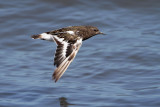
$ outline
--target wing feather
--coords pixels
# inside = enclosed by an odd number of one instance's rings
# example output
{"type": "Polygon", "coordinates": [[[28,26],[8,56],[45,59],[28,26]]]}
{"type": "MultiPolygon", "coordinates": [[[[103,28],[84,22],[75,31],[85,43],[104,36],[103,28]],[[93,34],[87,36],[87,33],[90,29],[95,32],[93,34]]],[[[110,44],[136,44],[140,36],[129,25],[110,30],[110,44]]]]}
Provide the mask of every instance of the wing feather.
{"type": "Polygon", "coordinates": [[[60,38],[56,36],[53,37],[53,38],[57,45],[57,48],[55,54],[54,60],[54,64],[57,68],[66,58],[66,54],[67,48],[69,45],[69,43],[68,42],[63,40],[63,38],[60,38]]]}
{"type": "Polygon", "coordinates": [[[78,39],[74,44],[70,45],[72,47],[72,51],[62,62],[55,70],[52,76],[53,80],[54,78],[56,83],[58,80],[59,80],[66,70],[75,57],[77,53],[78,52],[80,47],[81,47],[82,41],[82,39],[78,39]]]}

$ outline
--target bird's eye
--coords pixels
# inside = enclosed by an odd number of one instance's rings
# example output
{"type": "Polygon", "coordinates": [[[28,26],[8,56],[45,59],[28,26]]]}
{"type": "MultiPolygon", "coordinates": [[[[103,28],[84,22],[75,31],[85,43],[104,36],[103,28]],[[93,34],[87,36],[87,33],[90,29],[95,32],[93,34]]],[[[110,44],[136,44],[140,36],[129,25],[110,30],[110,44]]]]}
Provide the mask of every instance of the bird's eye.
{"type": "Polygon", "coordinates": [[[97,31],[97,29],[94,29],[94,31],[97,31]]]}

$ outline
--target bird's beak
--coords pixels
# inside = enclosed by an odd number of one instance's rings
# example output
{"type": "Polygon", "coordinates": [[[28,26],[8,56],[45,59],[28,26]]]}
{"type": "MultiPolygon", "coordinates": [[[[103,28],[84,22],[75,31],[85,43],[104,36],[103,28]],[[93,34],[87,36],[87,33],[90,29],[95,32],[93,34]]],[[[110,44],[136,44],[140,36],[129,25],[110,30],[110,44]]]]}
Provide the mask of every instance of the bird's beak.
{"type": "Polygon", "coordinates": [[[105,33],[101,32],[99,32],[99,34],[106,35],[105,33]]]}

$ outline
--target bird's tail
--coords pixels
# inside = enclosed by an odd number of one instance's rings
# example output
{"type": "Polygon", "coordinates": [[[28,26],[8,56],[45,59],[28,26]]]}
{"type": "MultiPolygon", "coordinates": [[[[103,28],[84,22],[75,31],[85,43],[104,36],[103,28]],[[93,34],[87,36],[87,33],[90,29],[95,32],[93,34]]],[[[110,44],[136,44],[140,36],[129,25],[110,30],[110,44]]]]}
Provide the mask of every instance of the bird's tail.
{"type": "Polygon", "coordinates": [[[31,38],[36,39],[40,39],[41,37],[41,35],[32,35],[31,38]]]}
{"type": "Polygon", "coordinates": [[[53,38],[54,35],[52,35],[46,32],[47,33],[44,33],[36,35],[32,35],[31,38],[35,39],[39,39],[51,41],[54,41],[53,38]]]}

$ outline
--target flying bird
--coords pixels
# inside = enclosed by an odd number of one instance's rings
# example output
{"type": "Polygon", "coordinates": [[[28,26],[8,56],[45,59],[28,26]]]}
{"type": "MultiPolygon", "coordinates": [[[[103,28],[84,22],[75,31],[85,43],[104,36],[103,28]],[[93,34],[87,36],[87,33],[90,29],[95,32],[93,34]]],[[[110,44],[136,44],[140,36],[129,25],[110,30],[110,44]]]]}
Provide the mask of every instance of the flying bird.
{"type": "Polygon", "coordinates": [[[56,67],[56,68],[52,76],[52,79],[54,79],[56,83],[59,80],[66,70],[70,64],[74,59],[82,44],[82,40],[83,41],[89,38],[98,34],[102,34],[104,33],[100,32],[98,28],[93,26],[70,26],[68,27],[62,28],[55,30],[51,30],[53,31],[43,33],[36,35],[34,35],[30,36],[34,39],[39,39],[51,41],[55,42],[57,44],[57,48],[55,54],[54,60],[54,64],[56,67]]]}

